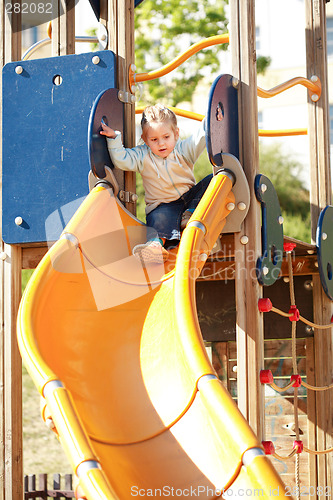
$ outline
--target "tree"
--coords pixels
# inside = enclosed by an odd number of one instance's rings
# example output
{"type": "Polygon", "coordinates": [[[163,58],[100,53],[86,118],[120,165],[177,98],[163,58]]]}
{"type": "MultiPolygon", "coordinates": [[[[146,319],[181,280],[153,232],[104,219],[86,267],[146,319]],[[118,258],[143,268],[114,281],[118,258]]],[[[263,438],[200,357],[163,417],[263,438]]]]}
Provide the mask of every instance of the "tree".
{"type": "MultiPolygon", "coordinates": [[[[225,7],[228,2],[224,0],[194,0],[190,2],[186,0],[144,0],[135,10],[135,60],[138,72],[146,72],[160,67],[171,61],[188,47],[205,38],[227,32],[225,7]]],[[[165,104],[172,106],[184,101],[191,101],[194,90],[200,81],[207,75],[218,72],[220,66],[218,54],[227,48],[225,44],[202,50],[190,58],[169,76],[164,76],[162,81],[156,80],[144,83],[142,94],[140,98],[143,104],[152,104],[162,99],[165,104]]]]}
{"type": "Polygon", "coordinates": [[[294,238],[309,242],[311,241],[311,230],[310,213],[309,192],[305,185],[301,175],[303,166],[291,156],[283,151],[281,144],[263,145],[261,140],[260,147],[260,172],[266,175],[271,181],[277,193],[284,219],[284,234],[294,238]]]}

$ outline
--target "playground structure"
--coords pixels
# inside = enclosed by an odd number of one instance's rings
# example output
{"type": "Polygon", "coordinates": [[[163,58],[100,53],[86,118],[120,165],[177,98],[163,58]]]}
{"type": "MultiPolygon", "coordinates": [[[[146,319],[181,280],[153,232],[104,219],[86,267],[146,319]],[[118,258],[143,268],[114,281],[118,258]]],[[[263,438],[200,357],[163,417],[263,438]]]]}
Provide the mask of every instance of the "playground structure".
{"type": "MultiPolygon", "coordinates": [[[[275,305],[274,286],[265,288],[258,281],[252,270],[257,266],[257,258],[263,254],[260,231],[261,223],[261,208],[255,197],[255,180],[258,170],[256,105],[257,93],[255,67],[252,55],[254,51],[253,29],[254,15],[252,2],[231,2],[231,46],[234,53],[234,76],[238,81],[240,137],[240,159],[248,180],[251,196],[251,205],[241,231],[226,237],[222,236],[222,252],[234,255],[235,277],[234,281],[237,312],[236,329],[237,351],[237,398],[239,407],[261,441],[268,435],[264,428],[264,387],[261,383],[260,372],[265,366],[263,357],[264,339],[263,314],[257,305],[264,292],[275,305]],[[246,126],[242,116],[246,116],[246,126]]],[[[4,382],[3,441],[5,445],[4,498],[21,498],[22,470],[20,430],[20,376],[20,361],[15,342],[15,321],[20,292],[19,286],[22,263],[30,259],[30,266],[34,266],[45,251],[39,235],[35,240],[41,246],[35,247],[29,242],[21,243],[4,243],[2,269],[4,281],[2,302],[4,322],[3,377],[4,382]]],[[[313,100],[309,96],[309,129],[312,177],[311,206],[314,235],[320,211],[330,203],[330,181],[327,136],[327,94],[325,60],[323,48],[314,41],[325,40],[325,3],[307,5],[308,24],[308,76],[317,75],[322,85],[320,100],[313,100]]],[[[118,44],[117,63],[117,73],[114,77],[115,87],[124,92],[128,102],[124,103],[125,142],[129,146],[133,143],[133,124],[134,108],[127,82],[127,71],[133,61],[133,40],[123,37],[124,33],[132,33],[133,8],[125,3],[119,9],[117,27],[118,44]]],[[[308,449],[324,451],[332,447],[332,397],[329,390],[314,396],[309,391],[307,414],[309,433],[308,449]]],[[[313,257],[315,247],[296,242],[295,258],[292,266],[294,274],[310,276],[313,282],[313,317],[315,324],[329,324],[331,317],[331,302],[324,293],[313,257]]],[[[322,331],[315,329],[313,338],[306,339],[306,366],[307,381],[312,376],[313,386],[323,387],[331,384],[332,362],[331,330],[322,331]]],[[[330,454],[322,454],[317,458],[312,454],[307,465],[309,482],[300,484],[304,487],[313,488],[309,496],[327,497],[332,487],[332,459],[330,454]]],[[[212,284],[206,276],[225,277],[222,272],[231,263],[212,258],[202,270],[202,281],[197,282],[207,297],[212,284]]],[[[20,60],[19,48],[14,31],[9,38],[4,36],[5,55],[11,53],[7,60],[20,60]]],[[[125,194],[134,192],[134,178],[117,172],[117,180],[125,194]]],[[[229,349],[221,339],[226,337],[226,327],[217,341],[209,331],[205,340],[211,340],[220,353],[225,348],[229,349]]],[[[73,36],[64,26],[61,21],[53,31],[54,41],[64,36],[73,36]]],[[[110,13],[101,11],[101,16],[110,31],[110,13]]],[[[3,189],[7,189],[11,179],[5,176],[3,180],[3,189]]],[[[73,41],[69,39],[61,44],[70,48],[73,41]]],[[[127,201],[127,208],[133,212],[133,203],[127,201]]],[[[281,262],[283,275],[290,275],[281,262]]],[[[70,26],[70,14],[69,10],[66,23],[70,26]]],[[[290,482],[290,491],[292,495],[294,483],[290,482]]],[[[292,251],[287,248],[288,260],[292,251]]],[[[294,447],[293,454],[300,455],[294,447]]],[[[270,326],[265,322],[265,331],[270,326]]],[[[32,68],[39,63],[31,63],[32,68]]],[[[58,48],[58,41],[53,44],[58,48]]]]}

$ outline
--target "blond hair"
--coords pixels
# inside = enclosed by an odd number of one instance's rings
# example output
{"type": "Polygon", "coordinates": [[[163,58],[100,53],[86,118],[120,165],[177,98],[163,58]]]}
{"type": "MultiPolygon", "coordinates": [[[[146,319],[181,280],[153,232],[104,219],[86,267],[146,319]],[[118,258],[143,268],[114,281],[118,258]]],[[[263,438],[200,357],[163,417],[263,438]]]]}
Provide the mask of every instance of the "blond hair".
{"type": "Polygon", "coordinates": [[[157,104],[152,106],[147,106],[143,112],[141,121],[142,135],[144,135],[144,130],[146,126],[153,122],[158,123],[165,122],[169,122],[172,129],[176,134],[177,128],[177,119],[175,113],[171,110],[160,104],[157,104]]]}

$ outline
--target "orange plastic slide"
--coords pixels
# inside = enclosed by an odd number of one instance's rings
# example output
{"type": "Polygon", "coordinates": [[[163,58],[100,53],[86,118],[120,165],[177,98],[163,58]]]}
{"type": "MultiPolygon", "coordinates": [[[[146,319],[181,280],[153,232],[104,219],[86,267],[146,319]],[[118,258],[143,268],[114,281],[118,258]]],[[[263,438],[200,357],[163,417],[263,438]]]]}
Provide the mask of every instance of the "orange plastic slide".
{"type": "Polygon", "coordinates": [[[78,479],[78,495],[91,500],[178,497],[191,497],[207,499],[252,496],[285,498],[284,485],[248,424],[218,379],[207,357],[198,322],[195,299],[195,281],[223,227],[234,200],[231,180],[225,175],[220,174],[215,176],[184,232],[178,251],[171,251],[170,258],[165,264],[145,265],[132,254],[133,245],[146,240],[146,227],[125,210],[105,184],[97,185],[90,193],[64,231],[62,236],[51,248],[39,265],[28,284],[21,303],[18,318],[18,342],[24,362],[40,393],[45,400],[44,417],[52,422],[78,479]]]}

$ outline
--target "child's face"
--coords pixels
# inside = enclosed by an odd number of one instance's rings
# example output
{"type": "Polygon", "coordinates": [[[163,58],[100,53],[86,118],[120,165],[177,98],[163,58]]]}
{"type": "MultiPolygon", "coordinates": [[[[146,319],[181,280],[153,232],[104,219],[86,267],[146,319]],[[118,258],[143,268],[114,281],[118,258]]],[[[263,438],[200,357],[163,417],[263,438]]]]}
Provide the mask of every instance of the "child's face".
{"type": "Polygon", "coordinates": [[[143,133],[142,138],[146,144],[152,151],[156,155],[160,157],[165,158],[172,152],[174,148],[179,136],[179,131],[177,127],[175,131],[172,127],[168,122],[153,122],[145,126],[144,135],[143,133]]]}

